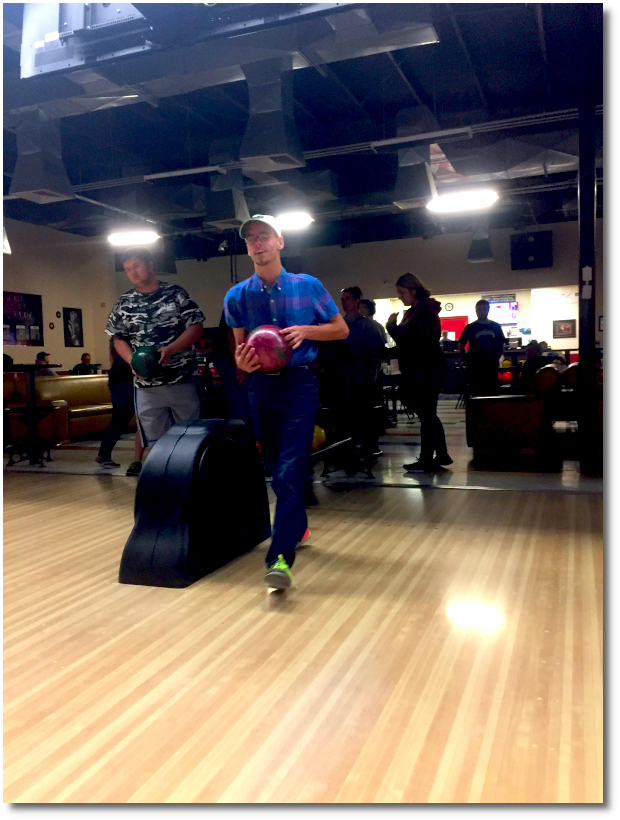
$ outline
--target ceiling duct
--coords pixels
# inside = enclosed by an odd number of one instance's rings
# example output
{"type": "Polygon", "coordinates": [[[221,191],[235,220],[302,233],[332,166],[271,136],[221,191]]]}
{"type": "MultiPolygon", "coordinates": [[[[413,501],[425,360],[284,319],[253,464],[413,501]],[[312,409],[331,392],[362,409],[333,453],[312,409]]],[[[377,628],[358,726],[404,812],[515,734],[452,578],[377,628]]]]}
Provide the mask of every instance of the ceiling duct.
{"type": "MultiPolygon", "coordinates": [[[[206,198],[206,211],[203,226],[223,230],[235,229],[250,216],[244,193],[243,175],[240,169],[228,169],[225,173],[215,172],[210,174],[211,189],[206,198]]],[[[240,140],[235,138],[215,140],[211,143],[209,151],[209,162],[214,166],[239,161],[240,140]]]]}
{"type": "Polygon", "coordinates": [[[40,204],[55,203],[73,198],[73,190],[62,161],[59,123],[49,122],[45,114],[38,108],[20,113],[16,129],[17,158],[9,194],[10,196],[28,200],[40,204]]]}
{"type": "MultiPolygon", "coordinates": [[[[510,179],[569,172],[578,169],[578,136],[574,133],[566,131],[555,131],[499,140],[491,145],[474,145],[477,138],[465,148],[452,143],[442,144],[442,150],[456,172],[467,177],[467,182],[483,182],[498,179],[510,179]]],[[[601,153],[600,136],[597,147],[601,153]]]]}
{"type": "Polygon", "coordinates": [[[240,224],[250,218],[249,209],[243,191],[234,188],[229,190],[217,192],[211,192],[207,197],[206,214],[202,225],[206,228],[212,227],[220,231],[238,228],[240,224]]]}
{"type": "Polygon", "coordinates": [[[489,215],[479,217],[475,224],[475,229],[468,253],[467,260],[472,263],[490,262],[494,261],[493,255],[490,242],[489,229],[489,215]]]}
{"type": "MultiPolygon", "coordinates": [[[[256,14],[257,29],[240,19],[230,27],[215,21],[220,30],[219,39],[210,39],[214,33],[213,24],[206,25],[202,33],[208,41],[188,45],[183,37],[172,49],[161,47],[156,38],[157,32],[166,34],[176,28],[181,17],[189,21],[197,11],[184,8],[195,4],[109,4],[91,4],[104,28],[86,30],[85,4],[25,3],[22,44],[23,78],[50,72],[53,81],[45,85],[36,83],[30,91],[32,103],[42,106],[51,118],[72,116],[99,109],[140,103],[149,95],[154,99],[190,93],[198,89],[236,82],[248,76],[244,68],[252,61],[259,63],[285,53],[290,68],[301,69],[438,42],[426,4],[370,4],[357,14],[346,4],[270,4],[270,19],[279,14],[282,24],[274,28],[265,27],[266,19],[256,14]],[[94,69],[100,81],[87,90],[70,69],[94,69]],[[82,40],[99,41],[108,51],[89,57],[77,47],[82,40]],[[132,45],[117,43],[126,30],[132,45]],[[348,24],[342,27],[335,20],[342,14],[348,24]],[[128,89],[136,83],[140,85],[141,94],[128,89]],[[73,27],[71,36],[67,35],[64,21],[73,27]],[[61,21],[60,5],[67,13],[61,21]],[[57,39],[44,39],[55,34],[57,39]]],[[[6,77],[4,94],[5,125],[11,127],[22,104],[24,90],[20,81],[6,77]]],[[[220,19],[228,13],[244,15],[244,4],[218,4],[226,7],[214,12],[220,19]]],[[[249,16],[256,4],[246,4],[249,16]]]]}
{"type": "Polygon", "coordinates": [[[305,166],[305,162],[296,128],[293,109],[292,68],[292,57],[288,56],[265,60],[260,62],[241,66],[249,86],[249,118],[240,151],[240,157],[244,167],[266,173],[305,166]]]}
{"type": "MultiPolygon", "coordinates": [[[[393,203],[403,210],[418,207],[422,198],[431,199],[437,195],[434,179],[430,163],[430,144],[404,147],[398,150],[398,168],[393,197],[393,203]]],[[[438,130],[439,126],[429,109],[424,104],[398,111],[396,122],[397,128],[397,137],[413,136],[438,130]]]]}
{"type": "Polygon", "coordinates": [[[209,191],[203,186],[190,184],[188,185],[170,185],[158,187],[150,185],[126,191],[122,196],[111,196],[106,191],[99,198],[105,203],[119,207],[128,212],[156,220],[177,219],[184,219],[199,216],[203,216],[206,212],[206,199],[209,191]]]}
{"type": "MultiPolygon", "coordinates": [[[[242,140],[234,138],[215,140],[211,143],[209,151],[209,163],[214,166],[225,166],[239,161],[239,152],[242,140]]],[[[219,171],[210,174],[210,187],[212,192],[227,191],[235,190],[243,193],[244,186],[242,170],[238,168],[224,168],[219,171]]]]}

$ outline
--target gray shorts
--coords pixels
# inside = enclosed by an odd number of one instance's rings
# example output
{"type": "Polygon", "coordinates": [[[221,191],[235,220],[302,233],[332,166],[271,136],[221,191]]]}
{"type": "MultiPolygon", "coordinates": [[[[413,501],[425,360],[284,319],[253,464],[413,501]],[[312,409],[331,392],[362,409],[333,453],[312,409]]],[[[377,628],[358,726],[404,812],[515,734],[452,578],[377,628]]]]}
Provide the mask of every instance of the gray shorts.
{"type": "Polygon", "coordinates": [[[143,446],[148,447],[154,444],[173,424],[196,420],[200,417],[200,401],[197,382],[194,381],[180,384],[164,385],[142,388],[134,388],[134,396],[137,422],[143,446]]]}

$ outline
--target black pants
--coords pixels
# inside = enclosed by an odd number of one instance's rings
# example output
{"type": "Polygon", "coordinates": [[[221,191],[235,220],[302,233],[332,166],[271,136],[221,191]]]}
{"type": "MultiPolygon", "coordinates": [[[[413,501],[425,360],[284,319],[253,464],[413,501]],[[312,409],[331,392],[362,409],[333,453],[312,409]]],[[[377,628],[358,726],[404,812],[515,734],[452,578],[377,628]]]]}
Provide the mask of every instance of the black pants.
{"type": "Polygon", "coordinates": [[[447,456],[447,446],[443,426],[437,415],[438,394],[445,379],[443,372],[425,371],[403,374],[401,384],[401,393],[407,408],[419,417],[421,428],[421,447],[419,460],[426,463],[431,462],[435,454],[439,456],[447,456]]]}
{"type": "Polygon", "coordinates": [[[493,396],[498,394],[498,363],[495,358],[489,362],[483,361],[472,361],[468,362],[467,371],[467,376],[470,396],[493,396]]]}
{"type": "Polygon", "coordinates": [[[125,431],[135,412],[134,401],[134,389],[132,383],[120,382],[109,386],[112,397],[113,408],[111,421],[104,431],[98,454],[100,458],[111,458],[112,451],[121,436],[125,431]]]}

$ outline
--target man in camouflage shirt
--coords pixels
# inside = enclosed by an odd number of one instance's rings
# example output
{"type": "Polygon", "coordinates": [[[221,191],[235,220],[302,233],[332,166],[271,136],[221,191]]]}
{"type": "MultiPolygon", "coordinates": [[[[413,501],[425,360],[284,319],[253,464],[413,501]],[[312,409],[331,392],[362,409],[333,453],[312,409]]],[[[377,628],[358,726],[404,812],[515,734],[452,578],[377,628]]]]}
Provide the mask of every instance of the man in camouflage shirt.
{"type": "MultiPolygon", "coordinates": [[[[139,376],[133,368],[136,415],[143,445],[150,448],[174,423],[191,421],[200,418],[200,403],[197,378],[199,374],[194,346],[202,336],[204,316],[197,304],[182,287],[158,280],[155,273],[153,255],[146,249],[135,249],[124,253],[124,267],[133,288],[118,299],[111,312],[105,330],[113,339],[115,349],[121,358],[131,366],[133,353],[138,347],[153,346],[158,347],[160,369],[150,380],[139,376]]],[[[139,473],[139,467],[132,463],[128,471],[131,476],[139,473]]]]}

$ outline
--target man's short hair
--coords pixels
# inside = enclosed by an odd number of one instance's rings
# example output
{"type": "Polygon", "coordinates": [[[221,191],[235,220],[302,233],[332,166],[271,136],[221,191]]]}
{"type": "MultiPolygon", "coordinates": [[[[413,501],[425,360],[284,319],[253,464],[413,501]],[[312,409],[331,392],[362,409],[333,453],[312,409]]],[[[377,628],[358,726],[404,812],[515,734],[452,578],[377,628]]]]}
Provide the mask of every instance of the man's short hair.
{"type": "Polygon", "coordinates": [[[140,258],[146,265],[150,262],[154,264],[154,258],[151,252],[145,248],[137,247],[139,248],[128,249],[121,252],[120,257],[121,263],[123,264],[128,260],[132,258],[140,258]]]}
{"type": "Polygon", "coordinates": [[[51,355],[49,353],[41,351],[36,356],[36,360],[44,360],[47,356],[51,355]]]}
{"type": "Polygon", "coordinates": [[[489,304],[489,301],[485,299],[481,299],[477,301],[475,306],[476,308],[481,305],[486,305],[487,307],[491,306],[489,304]]]}
{"type": "Polygon", "coordinates": [[[361,299],[359,303],[366,306],[369,312],[371,317],[375,315],[376,311],[376,305],[375,301],[368,299],[361,299]]]}

